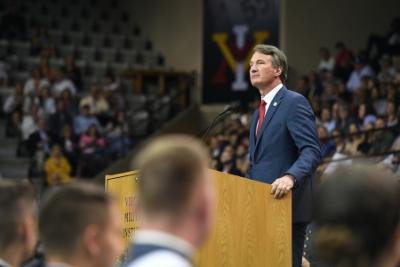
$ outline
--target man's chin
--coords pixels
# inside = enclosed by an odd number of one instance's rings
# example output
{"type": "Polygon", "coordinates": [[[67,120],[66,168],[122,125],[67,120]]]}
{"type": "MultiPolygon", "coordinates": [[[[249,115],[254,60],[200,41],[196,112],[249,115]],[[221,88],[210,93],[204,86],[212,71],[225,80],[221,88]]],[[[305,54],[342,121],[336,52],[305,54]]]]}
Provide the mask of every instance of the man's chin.
{"type": "Polygon", "coordinates": [[[256,88],[258,88],[262,87],[262,82],[258,81],[251,81],[252,86],[256,88]]]}

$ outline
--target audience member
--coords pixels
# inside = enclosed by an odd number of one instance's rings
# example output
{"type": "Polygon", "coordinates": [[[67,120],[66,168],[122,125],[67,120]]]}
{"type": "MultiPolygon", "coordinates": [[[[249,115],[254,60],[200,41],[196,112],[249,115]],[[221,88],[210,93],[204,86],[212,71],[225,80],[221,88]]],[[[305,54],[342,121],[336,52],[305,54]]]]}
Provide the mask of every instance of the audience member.
{"type": "Polygon", "coordinates": [[[240,176],[244,176],[244,174],[237,168],[236,163],[235,157],[234,150],[233,146],[229,145],[225,146],[220,159],[221,163],[221,167],[220,169],[222,172],[240,176]]]}
{"type": "Polygon", "coordinates": [[[71,126],[72,125],[66,124],[62,127],[62,133],[61,137],[57,140],[57,142],[60,146],[62,150],[62,152],[68,161],[71,165],[71,175],[74,176],[76,175],[77,166],[78,164],[78,160],[80,155],[80,151],[78,142],[77,138],[73,133],[71,126]]]}
{"type": "Polygon", "coordinates": [[[335,69],[334,71],[335,75],[344,81],[347,81],[353,69],[352,62],[353,58],[353,54],[351,50],[349,50],[343,42],[337,42],[335,46],[336,50],[335,63],[335,69]]]}
{"type": "Polygon", "coordinates": [[[236,156],[235,154],[236,162],[236,167],[239,171],[237,175],[239,175],[243,176],[247,171],[249,167],[250,162],[249,161],[249,156],[247,147],[243,142],[239,144],[236,149],[236,156]]]}
{"type": "Polygon", "coordinates": [[[40,237],[43,243],[47,264],[50,267],[61,266],[110,267],[114,266],[116,260],[122,253],[123,248],[122,235],[122,222],[117,203],[113,197],[104,191],[104,189],[93,184],[79,183],[72,183],[48,192],[43,198],[39,218],[39,223],[40,237]]]}
{"type": "Polygon", "coordinates": [[[356,92],[360,87],[361,83],[361,79],[364,77],[369,77],[371,78],[375,76],[374,72],[370,66],[368,64],[366,56],[364,54],[360,54],[355,60],[354,62],[354,66],[355,66],[346,85],[348,90],[352,92],[356,92]]]}
{"type": "Polygon", "coordinates": [[[0,266],[5,267],[19,267],[24,262],[33,256],[34,251],[37,241],[37,207],[34,189],[31,185],[24,181],[6,180],[0,180],[0,261],[0,266]]]}
{"type": "Polygon", "coordinates": [[[26,142],[26,146],[28,151],[28,155],[29,155],[31,159],[29,171],[29,177],[34,177],[37,175],[43,175],[43,165],[46,157],[49,155],[52,142],[47,130],[47,121],[43,118],[39,118],[37,125],[37,129],[31,134],[26,142]]]}
{"type": "Polygon", "coordinates": [[[74,130],[75,134],[79,135],[85,132],[91,125],[95,125],[98,131],[101,132],[102,128],[99,122],[95,116],[91,115],[90,105],[85,105],[80,108],[80,115],[76,116],[74,119],[74,130]]]}
{"type": "Polygon", "coordinates": [[[91,124],[85,133],[81,134],[79,142],[81,153],[80,172],[80,176],[87,177],[91,177],[99,170],[106,166],[107,159],[106,148],[107,146],[106,139],[99,134],[95,124],[91,124]]]}
{"type": "Polygon", "coordinates": [[[77,90],[76,86],[74,84],[69,78],[65,77],[64,73],[60,70],[56,70],[54,76],[55,74],[55,80],[53,86],[53,95],[57,97],[61,95],[61,94],[64,90],[68,90],[73,97],[76,94],[77,90]]]}
{"type": "Polygon", "coordinates": [[[390,56],[386,55],[384,56],[383,56],[380,62],[381,70],[378,74],[377,77],[378,81],[382,84],[387,84],[392,82],[393,81],[396,74],[396,70],[395,69],[392,65],[392,62],[390,56]]]}
{"type": "Polygon", "coordinates": [[[64,62],[64,66],[62,69],[63,73],[64,72],[67,79],[71,80],[76,87],[78,91],[81,91],[83,89],[82,86],[82,77],[81,72],[77,66],[76,66],[74,57],[70,55],[66,57],[64,62]]]}
{"type": "Polygon", "coordinates": [[[365,136],[364,134],[360,134],[360,129],[356,123],[350,123],[347,129],[348,136],[349,134],[348,140],[346,144],[345,150],[348,155],[352,156],[359,155],[360,151],[359,146],[364,142],[365,136]]]}
{"type": "Polygon", "coordinates": [[[336,149],[335,152],[331,158],[332,161],[327,164],[324,167],[325,170],[322,172],[328,174],[334,172],[339,166],[344,165],[349,165],[353,162],[352,161],[351,159],[346,159],[349,155],[347,154],[346,147],[346,141],[343,136],[341,132],[338,128],[337,128],[333,130],[332,135],[333,140],[335,144],[336,149]]]}
{"type": "Polygon", "coordinates": [[[317,69],[317,71],[327,70],[328,71],[333,71],[335,66],[335,61],[333,57],[331,57],[329,50],[325,47],[321,47],[319,51],[320,60],[317,69]]]}
{"type": "Polygon", "coordinates": [[[400,52],[400,17],[396,17],[391,21],[389,30],[384,36],[380,36],[376,34],[373,34],[369,37],[367,45],[367,54],[375,58],[379,58],[381,56],[386,53],[396,53],[400,52]],[[373,51],[376,51],[374,55],[373,51]]]}
{"type": "Polygon", "coordinates": [[[337,120],[336,127],[338,127],[342,132],[346,131],[346,130],[350,124],[355,122],[356,121],[354,117],[350,114],[349,106],[345,103],[341,103],[338,107],[338,115],[339,115],[337,120]]]}
{"type": "Polygon", "coordinates": [[[112,72],[108,72],[104,75],[103,82],[103,90],[106,92],[111,92],[116,91],[118,90],[120,85],[115,76],[112,72]]]}
{"type": "Polygon", "coordinates": [[[71,94],[70,90],[64,90],[59,98],[63,100],[65,106],[65,110],[70,114],[73,116],[76,116],[78,112],[78,103],[76,98],[71,94]]]}
{"type": "Polygon", "coordinates": [[[82,98],[79,104],[80,107],[87,106],[91,107],[90,108],[91,114],[97,117],[103,124],[107,121],[108,117],[108,113],[110,109],[109,105],[100,86],[96,84],[92,85],[92,86],[90,95],[86,96],[87,97],[82,98]]]}
{"type": "Polygon", "coordinates": [[[121,157],[127,154],[129,147],[130,149],[131,141],[129,135],[130,132],[129,125],[127,122],[125,114],[123,111],[118,111],[115,116],[113,120],[108,123],[105,130],[106,132],[106,138],[109,145],[109,149],[110,153],[114,158],[121,157]]]}
{"type": "Polygon", "coordinates": [[[58,99],[57,101],[55,113],[51,115],[48,119],[48,123],[50,134],[54,140],[58,139],[61,135],[63,126],[67,124],[72,126],[73,122],[72,116],[65,108],[65,104],[63,100],[62,99],[58,99]]]}
{"type": "Polygon", "coordinates": [[[345,167],[341,168],[325,180],[318,189],[315,204],[315,215],[316,229],[314,237],[314,246],[318,258],[330,266],[345,267],[349,266],[356,267],[397,267],[400,261],[400,181],[370,163],[362,165],[345,167]]]}
{"type": "Polygon", "coordinates": [[[40,90],[39,105],[40,105],[43,111],[45,116],[47,117],[55,113],[56,111],[56,107],[55,100],[50,94],[49,87],[45,86],[43,87],[41,87],[40,90]]]}
{"type": "Polygon", "coordinates": [[[361,103],[358,108],[358,125],[363,128],[364,127],[368,124],[370,123],[374,123],[376,120],[375,112],[373,106],[369,103],[361,103]]]}
{"type": "Polygon", "coordinates": [[[319,122],[319,123],[323,125],[328,133],[331,133],[336,126],[336,122],[331,117],[331,112],[329,108],[330,107],[323,107],[321,111],[320,118],[321,118],[319,122]]]}
{"type": "Polygon", "coordinates": [[[21,84],[17,83],[15,86],[13,94],[7,97],[3,105],[3,111],[5,114],[5,133],[7,137],[13,137],[18,136],[20,129],[20,124],[22,120],[24,101],[24,97],[21,84]]]}
{"type": "Polygon", "coordinates": [[[197,140],[186,136],[177,135],[162,137],[152,142],[141,151],[135,161],[134,168],[140,169],[138,188],[138,199],[140,223],[140,229],[136,232],[130,252],[127,257],[127,263],[129,267],[161,266],[193,266],[192,261],[195,252],[205,240],[210,229],[214,212],[214,192],[211,178],[207,170],[207,151],[197,140]]]}
{"type": "Polygon", "coordinates": [[[33,95],[35,91],[38,92],[40,91],[40,88],[47,87],[51,86],[50,85],[49,80],[41,75],[40,70],[41,69],[35,68],[34,68],[31,73],[31,77],[27,80],[24,86],[24,95],[33,95]]]}
{"type": "Polygon", "coordinates": [[[329,134],[326,128],[327,127],[320,125],[322,126],[318,126],[317,131],[320,145],[321,149],[321,157],[324,158],[331,156],[335,152],[336,148],[336,146],[335,142],[331,139],[329,138],[329,134]]]}
{"type": "Polygon", "coordinates": [[[377,154],[385,152],[390,148],[394,140],[394,138],[392,133],[393,132],[384,130],[386,126],[385,120],[382,118],[377,118],[376,123],[375,121],[374,127],[375,131],[372,135],[373,141],[372,139],[370,150],[369,148],[369,153],[373,154],[377,154]]]}
{"type": "Polygon", "coordinates": [[[24,115],[21,125],[20,124],[22,139],[23,141],[27,141],[30,135],[37,130],[37,123],[41,117],[41,112],[38,106],[36,105],[32,105],[30,112],[30,113],[24,115]]]}
{"type": "Polygon", "coordinates": [[[392,101],[388,101],[387,103],[386,110],[386,125],[389,127],[393,127],[397,125],[398,125],[398,117],[396,104],[392,101]]]}
{"type": "Polygon", "coordinates": [[[46,160],[44,164],[44,168],[46,175],[46,183],[51,186],[63,184],[70,182],[71,178],[71,167],[66,157],[63,156],[60,145],[56,144],[52,146],[50,156],[46,160]]]}

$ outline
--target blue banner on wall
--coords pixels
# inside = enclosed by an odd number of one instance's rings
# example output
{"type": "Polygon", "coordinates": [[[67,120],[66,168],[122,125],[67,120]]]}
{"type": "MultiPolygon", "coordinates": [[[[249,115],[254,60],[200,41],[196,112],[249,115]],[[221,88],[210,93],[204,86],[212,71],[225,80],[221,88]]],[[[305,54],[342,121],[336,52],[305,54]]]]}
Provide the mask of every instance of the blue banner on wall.
{"type": "Polygon", "coordinates": [[[247,101],[253,99],[257,92],[249,83],[248,68],[253,46],[260,43],[265,43],[274,45],[278,45],[279,35],[279,0],[204,0],[203,72],[203,103],[217,103],[235,101],[247,101]]]}

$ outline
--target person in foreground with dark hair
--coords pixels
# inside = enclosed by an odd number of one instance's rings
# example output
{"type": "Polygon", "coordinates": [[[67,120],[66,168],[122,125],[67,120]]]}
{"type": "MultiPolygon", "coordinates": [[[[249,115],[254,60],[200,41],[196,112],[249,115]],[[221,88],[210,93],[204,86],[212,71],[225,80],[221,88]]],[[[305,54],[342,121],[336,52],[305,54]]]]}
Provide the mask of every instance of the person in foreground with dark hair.
{"type": "Polygon", "coordinates": [[[19,267],[25,261],[32,257],[34,253],[35,246],[37,242],[37,206],[34,188],[28,182],[7,180],[0,180],[0,267],[19,267]]]}
{"type": "Polygon", "coordinates": [[[192,266],[192,258],[197,249],[202,245],[209,231],[214,213],[214,190],[211,178],[208,174],[207,167],[207,151],[199,141],[191,137],[180,135],[173,135],[160,138],[152,142],[142,150],[135,161],[134,167],[139,169],[138,195],[139,229],[135,234],[132,249],[127,258],[127,266],[132,267],[188,267],[192,266]]]}
{"type": "Polygon", "coordinates": [[[110,195],[104,191],[104,189],[93,184],[84,183],[80,182],[67,185],[57,188],[46,195],[43,200],[39,216],[39,227],[40,237],[43,243],[45,256],[48,266],[103,267],[109,267],[113,266],[116,260],[123,253],[122,230],[122,223],[118,209],[116,200],[110,195]]]}
{"type": "Polygon", "coordinates": [[[315,216],[316,228],[314,239],[314,246],[317,258],[330,266],[341,267],[397,267],[400,262],[400,181],[390,174],[379,168],[369,165],[354,166],[342,168],[331,175],[326,181],[321,184],[316,196],[315,216]]]}

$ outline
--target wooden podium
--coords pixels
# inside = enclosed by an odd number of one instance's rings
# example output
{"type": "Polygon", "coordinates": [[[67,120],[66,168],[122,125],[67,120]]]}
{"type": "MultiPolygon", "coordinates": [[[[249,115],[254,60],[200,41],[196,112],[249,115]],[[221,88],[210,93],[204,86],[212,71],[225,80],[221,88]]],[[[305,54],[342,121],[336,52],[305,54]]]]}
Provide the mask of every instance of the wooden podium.
{"type": "MultiPolygon", "coordinates": [[[[291,194],[286,195],[283,199],[277,200],[270,194],[271,186],[266,184],[241,177],[210,170],[211,174],[215,177],[215,182],[217,197],[216,220],[209,238],[196,258],[196,265],[202,267],[225,267],[238,266],[261,267],[292,267],[291,242],[291,194]]],[[[136,172],[128,172],[114,175],[106,175],[105,189],[118,195],[120,201],[121,215],[124,221],[124,236],[127,245],[137,226],[137,218],[133,209],[135,200],[136,180],[136,172]]]]}

